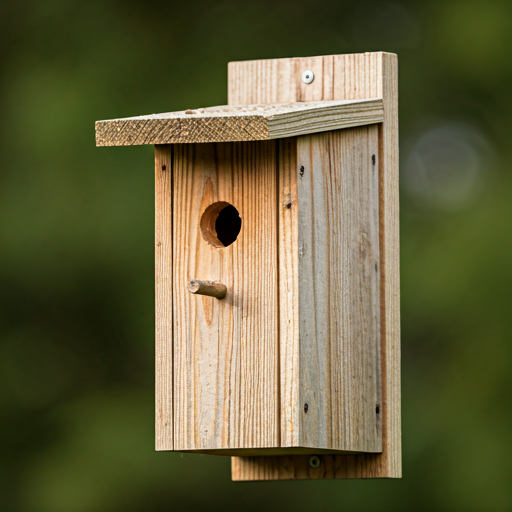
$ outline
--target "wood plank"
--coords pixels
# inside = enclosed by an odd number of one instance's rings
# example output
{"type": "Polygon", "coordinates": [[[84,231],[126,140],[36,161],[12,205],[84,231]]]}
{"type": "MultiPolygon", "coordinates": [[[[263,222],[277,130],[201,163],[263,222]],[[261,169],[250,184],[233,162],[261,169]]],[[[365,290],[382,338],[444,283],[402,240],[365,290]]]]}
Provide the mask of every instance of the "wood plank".
{"type": "Polygon", "coordinates": [[[376,414],[376,406],[381,404],[379,298],[378,127],[371,126],[319,134],[280,141],[279,260],[280,264],[281,440],[282,448],[304,447],[351,452],[381,452],[381,416],[376,414]],[[308,412],[303,411],[307,402],[308,412]]]}
{"type": "Polygon", "coordinates": [[[381,122],[383,118],[383,108],[381,99],[360,99],[347,101],[326,101],[264,105],[222,106],[96,122],[96,146],[118,146],[151,144],[196,143],[266,140],[307,134],[381,122]]]}
{"type": "Polygon", "coordinates": [[[172,176],[173,150],[172,146],[155,146],[155,329],[155,397],[156,401],[155,412],[155,432],[156,450],[173,450],[173,391],[172,387],[173,365],[173,353],[172,310],[173,306],[172,287],[172,261],[173,257],[172,236],[172,176]]]}
{"type": "MultiPolygon", "coordinates": [[[[313,101],[331,101],[335,99],[333,87],[334,83],[333,76],[334,60],[335,56],[326,56],[299,58],[290,58],[232,62],[228,63],[228,105],[234,105],[253,104],[306,102],[313,101]],[[310,84],[304,84],[302,80],[302,72],[310,69],[315,75],[314,81],[310,84]]],[[[335,98],[341,100],[347,98],[335,98]]]]}
{"type": "Polygon", "coordinates": [[[378,62],[378,70],[380,78],[379,88],[385,98],[386,112],[385,122],[380,126],[380,141],[379,156],[384,168],[379,178],[379,190],[380,202],[379,206],[380,228],[381,274],[381,348],[383,379],[383,455],[379,460],[378,468],[379,476],[383,476],[400,478],[402,474],[401,433],[400,341],[400,240],[399,211],[399,156],[398,133],[398,67],[396,54],[383,54],[378,62]]]}
{"type": "Polygon", "coordinates": [[[278,248],[279,254],[279,292],[280,330],[280,401],[281,423],[281,446],[286,447],[295,447],[300,446],[300,432],[299,428],[302,411],[299,406],[299,300],[299,263],[298,244],[299,232],[297,178],[298,174],[297,159],[297,138],[288,138],[279,141],[279,197],[278,206],[279,240],[278,248]]]}
{"type": "Polygon", "coordinates": [[[277,187],[276,142],[249,142],[176,146],[174,164],[174,276],[180,276],[174,282],[174,449],[180,451],[220,450],[279,446],[278,319],[276,191],[277,187]],[[235,242],[226,247],[215,245],[212,239],[203,237],[200,223],[203,213],[216,202],[229,203],[237,209],[242,220],[241,230],[235,242]],[[222,301],[212,297],[192,295],[186,288],[191,278],[217,281],[227,285],[227,295],[222,301]]]}
{"type": "Polygon", "coordinates": [[[310,455],[257,456],[253,457],[232,457],[232,467],[233,481],[282,480],[311,480],[328,479],[383,478],[379,468],[379,462],[380,454],[336,455],[326,455],[318,453],[320,464],[316,469],[310,466],[310,455]]]}
{"type": "MultiPolygon", "coordinates": [[[[380,339],[379,225],[378,170],[378,127],[371,126],[298,137],[297,163],[303,170],[298,180],[299,324],[299,402],[296,407],[301,408],[300,423],[294,427],[299,430],[299,446],[358,452],[380,452],[382,448],[380,409],[381,402],[380,339]]],[[[290,391],[282,388],[282,394],[290,391]]]]}
{"type": "MultiPolygon", "coordinates": [[[[379,161],[380,277],[381,283],[380,296],[382,400],[382,455],[334,455],[331,466],[342,470],[326,470],[328,463],[322,463],[319,478],[370,478],[401,477],[400,362],[399,221],[398,184],[398,84],[396,54],[378,53],[327,56],[303,59],[278,59],[230,63],[228,70],[228,104],[291,102],[307,99],[322,100],[360,99],[370,97],[383,97],[384,120],[379,129],[379,161]],[[301,83],[301,74],[306,68],[314,71],[315,79],[310,86],[301,83]]],[[[232,480],[270,480],[312,478],[306,458],[299,456],[276,457],[232,457],[232,480]]]]}
{"type": "Polygon", "coordinates": [[[295,87],[296,83],[294,69],[294,59],[270,59],[268,60],[257,60],[237,62],[229,62],[228,67],[228,105],[259,104],[286,103],[296,101],[295,87]]]}

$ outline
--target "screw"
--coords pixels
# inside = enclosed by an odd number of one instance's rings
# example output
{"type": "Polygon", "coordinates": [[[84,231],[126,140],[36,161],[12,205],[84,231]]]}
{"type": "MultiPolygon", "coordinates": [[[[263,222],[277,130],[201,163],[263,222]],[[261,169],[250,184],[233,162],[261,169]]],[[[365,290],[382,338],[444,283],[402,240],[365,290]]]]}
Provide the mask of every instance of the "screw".
{"type": "Polygon", "coordinates": [[[314,78],[314,74],[313,71],[309,70],[307,70],[303,72],[302,76],[302,80],[305,84],[309,84],[313,82],[314,78]]]}
{"type": "Polygon", "coordinates": [[[320,466],[321,462],[319,457],[317,456],[311,456],[309,460],[309,463],[310,467],[314,468],[318,468],[320,466]]]}

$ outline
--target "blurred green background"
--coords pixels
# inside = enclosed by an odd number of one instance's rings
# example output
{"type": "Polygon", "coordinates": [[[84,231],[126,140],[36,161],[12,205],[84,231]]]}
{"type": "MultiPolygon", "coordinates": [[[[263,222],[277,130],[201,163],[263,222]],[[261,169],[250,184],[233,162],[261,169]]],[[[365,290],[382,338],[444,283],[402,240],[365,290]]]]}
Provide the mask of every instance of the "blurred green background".
{"type": "Polygon", "coordinates": [[[512,2],[499,0],[389,1],[278,0],[236,1],[79,0],[69,1],[1,0],[0,9],[0,511],[59,512],[193,510],[395,511],[421,510],[512,511],[512,349],[511,150],[512,122],[512,2]],[[260,483],[231,483],[229,458],[154,452],[154,300],[153,296],[154,190],[153,147],[95,148],[94,121],[226,103],[226,64],[232,60],[378,51],[398,52],[400,73],[403,480],[260,483]]]}

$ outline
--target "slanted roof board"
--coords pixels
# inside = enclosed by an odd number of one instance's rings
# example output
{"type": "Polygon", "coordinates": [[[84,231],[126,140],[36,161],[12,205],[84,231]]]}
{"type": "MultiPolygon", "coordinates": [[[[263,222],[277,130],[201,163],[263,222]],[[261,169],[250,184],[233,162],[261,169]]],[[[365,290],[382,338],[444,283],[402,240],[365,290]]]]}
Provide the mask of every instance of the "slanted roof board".
{"type": "Polygon", "coordinates": [[[303,135],[382,122],[384,117],[382,99],[375,99],[324,101],[258,105],[221,106],[119,119],[96,122],[96,146],[122,146],[150,144],[197,143],[266,140],[303,135]]]}

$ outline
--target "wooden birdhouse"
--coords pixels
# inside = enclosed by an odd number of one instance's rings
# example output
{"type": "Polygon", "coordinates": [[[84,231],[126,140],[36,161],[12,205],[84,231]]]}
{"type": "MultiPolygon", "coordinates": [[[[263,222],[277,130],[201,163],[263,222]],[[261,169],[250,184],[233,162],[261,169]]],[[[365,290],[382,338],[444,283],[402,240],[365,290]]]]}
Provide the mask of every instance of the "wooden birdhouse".
{"type": "Polygon", "coordinates": [[[233,480],[399,477],[401,473],[400,413],[397,62],[394,54],[371,53],[240,62],[229,63],[228,106],[96,122],[97,146],[154,144],[156,180],[156,449],[232,456],[233,480]]]}

